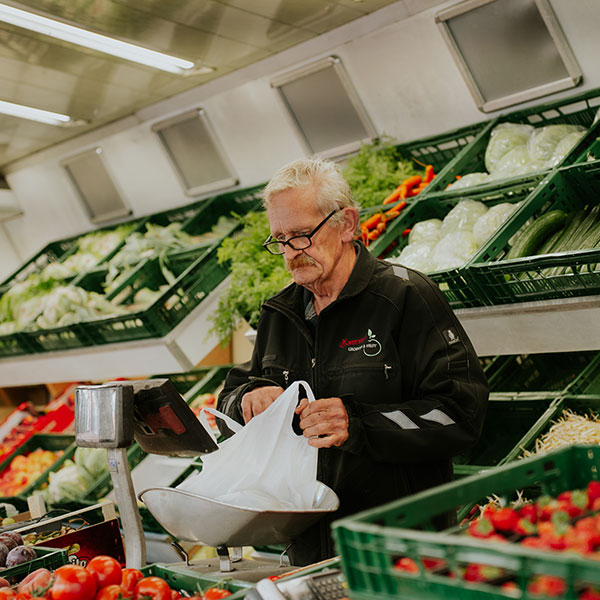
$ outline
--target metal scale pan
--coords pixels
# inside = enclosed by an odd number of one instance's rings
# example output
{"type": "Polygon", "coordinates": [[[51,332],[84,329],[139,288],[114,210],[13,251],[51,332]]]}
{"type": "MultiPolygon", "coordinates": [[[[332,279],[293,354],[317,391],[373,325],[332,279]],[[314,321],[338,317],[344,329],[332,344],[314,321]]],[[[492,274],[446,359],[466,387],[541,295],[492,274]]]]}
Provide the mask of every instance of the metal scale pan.
{"type": "Polygon", "coordinates": [[[143,491],[138,496],[157,520],[170,534],[179,539],[201,543],[213,547],[257,546],[286,543],[306,529],[323,516],[338,509],[339,503],[338,497],[330,488],[319,482],[313,509],[305,511],[295,510],[261,510],[231,505],[186,491],[173,488],[155,487],[143,491]]]}

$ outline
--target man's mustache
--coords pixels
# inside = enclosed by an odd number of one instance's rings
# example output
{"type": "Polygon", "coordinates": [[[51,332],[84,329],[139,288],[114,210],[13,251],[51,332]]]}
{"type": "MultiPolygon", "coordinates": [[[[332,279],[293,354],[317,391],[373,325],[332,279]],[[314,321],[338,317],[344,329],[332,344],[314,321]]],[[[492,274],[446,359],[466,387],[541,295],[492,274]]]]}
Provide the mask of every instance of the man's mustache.
{"type": "Polygon", "coordinates": [[[310,257],[302,254],[295,257],[289,261],[287,261],[286,265],[287,269],[291,271],[296,268],[307,266],[311,266],[315,264],[315,260],[310,257]]]}

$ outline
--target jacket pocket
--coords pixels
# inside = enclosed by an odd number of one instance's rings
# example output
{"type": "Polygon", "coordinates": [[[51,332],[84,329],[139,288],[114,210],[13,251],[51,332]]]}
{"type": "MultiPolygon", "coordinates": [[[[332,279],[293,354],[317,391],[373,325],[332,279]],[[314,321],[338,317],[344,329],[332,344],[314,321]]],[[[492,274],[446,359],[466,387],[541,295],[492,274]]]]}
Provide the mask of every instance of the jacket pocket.
{"type": "Polygon", "coordinates": [[[396,401],[401,392],[401,376],[399,364],[395,362],[378,362],[369,364],[355,365],[350,367],[336,368],[327,370],[328,388],[328,394],[335,396],[351,394],[354,400],[360,403],[375,404],[396,401]]]}

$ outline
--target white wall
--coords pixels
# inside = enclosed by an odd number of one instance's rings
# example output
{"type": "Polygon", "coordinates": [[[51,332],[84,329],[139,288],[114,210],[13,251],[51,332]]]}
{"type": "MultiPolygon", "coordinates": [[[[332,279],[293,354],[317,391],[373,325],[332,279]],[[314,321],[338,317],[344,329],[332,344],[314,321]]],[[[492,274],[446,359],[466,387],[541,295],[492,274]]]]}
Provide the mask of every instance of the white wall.
{"type": "MultiPolygon", "coordinates": [[[[390,135],[398,141],[409,141],[487,119],[491,116],[478,110],[434,23],[434,15],[439,8],[457,3],[434,0],[404,0],[315,39],[146,109],[126,119],[39,153],[11,166],[6,177],[24,212],[23,216],[12,219],[0,233],[0,279],[15,269],[15,261],[27,259],[49,241],[93,229],[59,162],[69,155],[96,145],[103,147],[105,159],[136,217],[193,201],[187,197],[151,129],[153,123],[170,115],[201,106],[205,109],[231,161],[243,187],[263,182],[282,164],[306,153],[276,93],[268,84],[273,76],[332,53],[340,57],[379,133],[390,135]]],[[[600,86],[597,25],[600,20],[600,4],[595,0],[550,0],[584,72],[584,84],[578,88],[553,97],[567,96],[600,86]]],[[[537,105],[545,99],[528,103],[537,105]]]]}

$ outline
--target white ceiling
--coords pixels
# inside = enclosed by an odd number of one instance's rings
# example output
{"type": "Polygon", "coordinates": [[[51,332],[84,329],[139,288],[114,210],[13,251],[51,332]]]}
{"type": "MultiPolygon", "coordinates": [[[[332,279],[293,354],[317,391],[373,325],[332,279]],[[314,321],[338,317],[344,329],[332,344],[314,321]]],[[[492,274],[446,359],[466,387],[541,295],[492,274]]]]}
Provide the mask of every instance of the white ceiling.
{"type": "Polygon", "coordinates": [[[0,169],[10,163],[43,149],[131,114],[145,107],[217,78],[324,33],[394,2],[396,0],[25,0],[5,3],[104,34],[212,67],[214,72],[204,75],[182,76],[166,73],[63,42],[0,22],[0,100],[21,104],[69,115],[89,122],[85,125],[63,128],[0,115],[0,169]]]}

